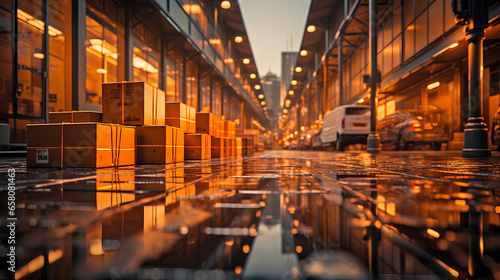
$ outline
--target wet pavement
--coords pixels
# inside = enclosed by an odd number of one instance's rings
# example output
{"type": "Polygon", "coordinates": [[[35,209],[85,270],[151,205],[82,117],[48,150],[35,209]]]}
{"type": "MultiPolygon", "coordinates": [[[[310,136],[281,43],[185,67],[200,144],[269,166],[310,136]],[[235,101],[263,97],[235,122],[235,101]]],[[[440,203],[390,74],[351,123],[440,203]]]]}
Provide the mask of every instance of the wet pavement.
{"type": "MultiPolygon", "coordinates": [[[[14,167],[16,171],[16,279],[345,279],[443,279],[500,279],[500,156],[487,159],[466,159],[448,153],[432,152],[388,152],[375,156],[360,152],[324,152],[268,151],[257,156],[223,160],[195,161],[164,165],[145,165],[103,169],[70,169],[66,170],[26,169],[24,161],[0,161],[0,201],[7,202],[7,169],[14,167]]],[[[1,208],[2,258],[7,254],[7,208],[1,208]]],[[[0,277],[8,277],[4,269],[0,277]]]]}

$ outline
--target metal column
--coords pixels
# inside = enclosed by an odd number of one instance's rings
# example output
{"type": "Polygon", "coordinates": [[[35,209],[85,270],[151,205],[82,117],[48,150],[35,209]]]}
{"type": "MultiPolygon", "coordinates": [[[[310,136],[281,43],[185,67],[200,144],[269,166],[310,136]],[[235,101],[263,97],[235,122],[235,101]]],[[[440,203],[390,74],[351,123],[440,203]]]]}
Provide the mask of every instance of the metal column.
{"type": "Polygon", "coordinates": [[[377,129],[377,107],[378,103],[377,90],[378,81],[377,68],[377,0],[369,0],[369,35],[370,57],[370,76],[370,89],[371,95],[370,99],[371,111],[371,120],[370,133],[368,137],[367,144],[367,152],[369,153],[376,154],[381,152],[380,139],[377,129]]]}
{"type": "Polygon", "coordinates": [[[488,0],[475,0],[469,2],[472,13],[473,29],[466,28],[466,38],[468,42],[469,94],[469,115],[464,132],[464,148],[462,152],[462,157],[487,157],[491,156],[491,152],[488,147],[488,129],[486,124],[482,115],[483,61],[483,43],[485,35],[484,30],[488,25],[487,16],[488,0]]]}

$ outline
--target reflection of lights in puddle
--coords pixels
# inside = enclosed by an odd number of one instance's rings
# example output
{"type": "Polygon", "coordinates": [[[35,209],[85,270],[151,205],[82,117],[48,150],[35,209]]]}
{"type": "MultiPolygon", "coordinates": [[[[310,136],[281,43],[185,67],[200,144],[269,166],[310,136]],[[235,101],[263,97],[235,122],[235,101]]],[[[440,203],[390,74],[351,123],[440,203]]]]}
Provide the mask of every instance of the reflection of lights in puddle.
{"type": "Polygon", "coordinates": [[[238,275],[242,273],[242,267],[240,266],[236,266],[235,269],[235,273],[238,275]]]}
{"type": "Polygon", "coordinates": [[[265,207],[266,205],[267,204],[263,201],[260,201],[259,204],[261,207],[265,207]]]}
{"type": "Polygon", "coordinates": [[[179,233],[183,235],[185,235],[189,232],[189,228],[187,227],[180,227],[179,229],[179,233]]]}
{"type": "Polygon", "coordinates": [[[295,227],[298,227],[299,225],[299,221],[296,219],[294,219],[293,223],[295,227]]]}
{"type": "Polygon", "coordinates": [[[261,213],[261,212],[259,209],[256,213],[256,217],[260,217],[261,213]]]}
{"type": "Polygon", "coordinates": [[[245,209],[252,209],[261,208],[261,205],[254,203],[216,203],[214,206],[214,208],[226,208],[245,209]]]}
{"type": "Polygon", "coordinates": [[[466,205],[466,201],[464,200],[455,200],[455,201],[454,203],[458,206],[462,206],[466,205]]]}
{"type": "Polygon", "coordinates": [[[297,278],[299,274],[299,271],[297,267],[292,267],[291,271],[291,275],[293,278],[297,278]]]}
{"type": "Polygon", "coordinates": [[[295,235],[296,234],[298,233],[298,229],[297,228],[293,228],[292,230],[291,228],[291,233],[295,235]]]}
{"type": "Polygon", "coordinates": [[[294,207],[288,207],[288,209],[291,215],[292,213],[292,215],[295,214],[296,208],[294,207]]]}
{"type": "Polygon", "coordinates": [[[495,208],[495,212],[499,214],[500,214],[500,206],[496,206],[495,208]]]}

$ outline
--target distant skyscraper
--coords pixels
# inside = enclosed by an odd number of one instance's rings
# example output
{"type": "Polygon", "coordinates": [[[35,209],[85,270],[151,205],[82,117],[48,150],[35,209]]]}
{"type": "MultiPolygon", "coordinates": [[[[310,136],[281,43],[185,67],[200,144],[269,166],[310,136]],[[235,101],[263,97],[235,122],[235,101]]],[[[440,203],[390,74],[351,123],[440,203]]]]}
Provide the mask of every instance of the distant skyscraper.
{"type": "Polygon", "coordinates": [[[262,79],[261,84],[262,82],[264,93],[268,102],[268,106],[267,106],[270,111],[279,109],[280,103],[280,79],[276,74],[269,71],[262,79]]]}
{"type": "Polygon", "coordinates": [[[299,54],[298,52],[282,52],[281,67],[281,79],[280,102],[280,106],[283,107],[287,95],[287,91],[290,86],[290,83],[292,79],[293,73],[294,68],[299,54]]]}

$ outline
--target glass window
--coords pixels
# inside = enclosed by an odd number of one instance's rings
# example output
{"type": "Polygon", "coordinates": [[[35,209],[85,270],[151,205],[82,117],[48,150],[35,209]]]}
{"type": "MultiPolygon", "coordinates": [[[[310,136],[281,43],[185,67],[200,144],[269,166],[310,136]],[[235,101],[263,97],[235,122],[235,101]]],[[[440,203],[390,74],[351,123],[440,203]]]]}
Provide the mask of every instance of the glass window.
{"type": "Polygon", "coordinates": [[[3,22],[0,26],[0,100],[3,100],[0,103],[0,113],[6,114],[10,113],[12,114],[12,65],[12,28],[11,24],[12,20],[12,14],[0,9],[0,22],[3,22]]]}
{"type": "Polygon", "coordinates": [[[221,98],[221,87],[219,84],[215,84],[215,82],[212,86],[212,113],[219,117],[221,116],[221,108],[220,104],[221,98]]]}
{"type": "Polygon", "coordinates": [[[196,64],[192,61],[191,61],[187,63],[187,67],[186,86],[186,103],[189,105],[198,109],[197,103],[198,93],[198,68],[196,64]]]}
{"type": "Polygon", "coordinates": [[[177,88],[178,86],[176,82],[176,76],[179,75],[176,65],[176,55],[174,51],[170,51],[167,53],[166,66],[166,101],[169,102],[178,101],[177,97],[179,92],[177,88]]]}
{"type": "Polygon", "coordinates": [[[210,103],[210,81],[211,79],[209,75],[206,75],[201,81],[201,97],[200,95],[201,101],[201,108],[199,108],[199,111],[204,112],[211,112],[210,103]]]}
{"type": "Polygon", "coordinates": [[[118,59],[117,44],[117,34],[106,27],[95,19],[94,19],[87,15],[86,20],[86,104],[88,105],[101,107],[102,101],[102,83],[109,82],[116,82],[117,80],[118,69],[117,64],[118,59]]]}
{"type": "Polygon", "coordinates": [[[401,62],[401,36],[400,36],[395,39],[394,38],[393,46],[393,50],[392,54],[393,56],[393,68],[397,67],[401,62]]]}
{"type": "Polygon", "coordinates": [[[408,26],[404,33],[404,56],[404,60],[406,60],[412,56],[414,56],[413,55],[415,51],[414,43],[415,39],[414,38],[415,34],[414,29],[414,24],[408,26]]]}
{"type": "Polygon", "coordinates": [[[349,107],[351,108],[346,108],[346,115],[366,115],[370,114],[370,109],[368,108],[359,107],[361,108],[351,107],[349,107]]]}
{"type": "Polygon", "coordinates": [[[41,1],[20,1],[17,12],[18,24],[18,84],[16,92],[17,100],[17,114],[32,117],[42,117],[42,64],[44,57],[42,50],[42,37],[44,33],[44,23],[42,20],[41,1]]]}
{"type": "Polygon", "coordinates": [[[427,6],[427,0],[415,0],[415,15],[418,16],[427,6]]]}
{"type": "MultiPolygon", "coordinates": [[[[134,46],[133,51],[134,81],[144,81],[158,88],[158,77],[159,73],[158,69],[159,65],[158,58],[157,54],[153,52],[151,48],[144,46],[141,48],[134,46]]],[[[139,43],[135,42],[136,45],[139,43]]]]}
{"type": "Polygon", "coordinates": [[[393,37],[392,34],[392,19],[390,19],[384,24],[383,31],[384,35],[383,42],[383,46],[387,46],[391,41],[393,37]]]}
{"type": "Polygon", "coordinates": [[[500,64],[490,68],[490,96],[500,94],[500,64]]]}
{"type": "Polygon", "coordinates": [[[393,37],[394,37],[398,36],[401,31],[401,2],[399,1],[395,1],[393,7],[393,37]]]}
{"type": "Polygon", "coordinates": [[[72,91],[67,88],[66,82],[71,80],[70,74],[71,72],[69,61],[65,59],[65,35],[71,31],[64,28],[71,29],[71,24],[66,21],[65,12],[71,12],[71,5],[68,1],[60,0],[49,1],[50,16],[49,21],[49,93],[48,97],[49,111],[60,111],[71,110],[71,94],[64,94],[72,91]],[[64,63],[68,61],[68,65],[64,63]]]}
{"type": "Polygon", "coordinates": [[[12,5],[12,1],[10,0],[0,0],[0,5],[2,5],[6,8],[11,9],[12,5]]]}
{"type": "Polygon", "coordinates": [[[427,11],[426,11],[419,17],[418,17],[415,23],[416,29],[415,52],[417,52],[426,46],[428,41],[428,36],[427,11]]]}
{"type": "Polygon", "coordinates": [[[404,6],[404,25],[405,27],[409,25],[413,20],[414,19],[414,15],[413,0],[403,0],[404,6]]]}
{"type": "Polygon", "coordinates": [[[441,0],[436,0],[429,8],[429,20],[430,24],[429,25],[433,28],[429,28],[429,42],[431,42],[438,38],[439,36],[443,34],[443,1],[441,0]]]}

